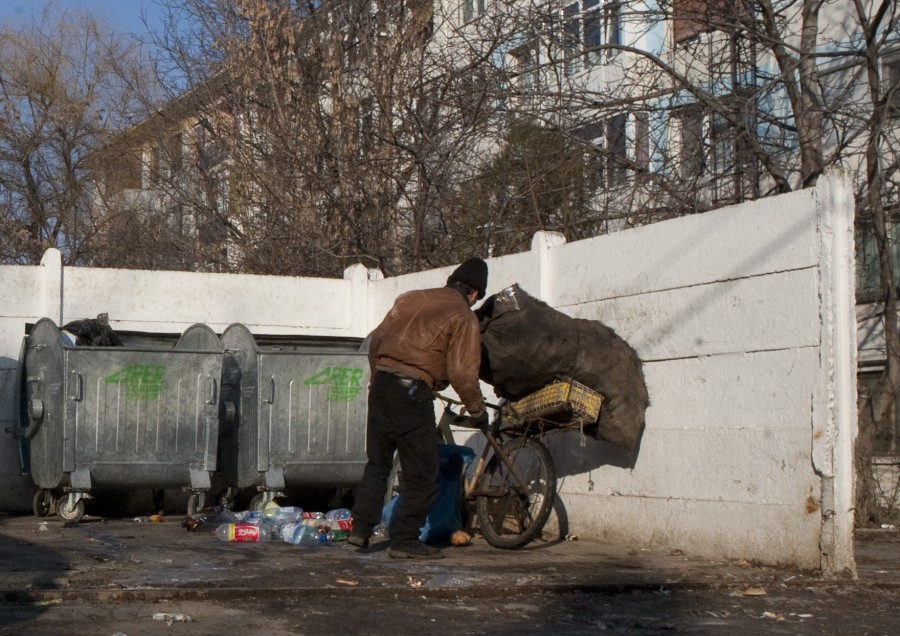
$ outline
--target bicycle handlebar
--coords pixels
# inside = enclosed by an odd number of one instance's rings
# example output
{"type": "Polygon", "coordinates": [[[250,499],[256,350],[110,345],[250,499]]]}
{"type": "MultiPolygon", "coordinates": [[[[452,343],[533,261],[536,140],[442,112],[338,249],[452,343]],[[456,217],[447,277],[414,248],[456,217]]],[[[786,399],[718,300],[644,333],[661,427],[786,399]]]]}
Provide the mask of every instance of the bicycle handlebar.
{"type": "MultiPolygon", "coordinates": [[[[449,405],[465,406],[464,403],[458,400],[445,396],[440,393],[435,391],[433,393],[434,397],[441,400],[449,405]]],[[[491,408],[495,410],[500,410],[500,406],[485,401],[485,406],[491,408]]]]}

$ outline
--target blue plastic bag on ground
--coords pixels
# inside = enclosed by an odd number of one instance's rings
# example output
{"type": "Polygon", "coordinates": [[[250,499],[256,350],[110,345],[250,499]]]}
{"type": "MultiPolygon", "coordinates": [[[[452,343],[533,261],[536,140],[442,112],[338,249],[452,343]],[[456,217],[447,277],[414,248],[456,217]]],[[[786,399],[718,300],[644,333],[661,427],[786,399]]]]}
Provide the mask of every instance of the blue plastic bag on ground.
{"type": "MultiPolygon", "coordinates": [[[[447,542],[453,532],[464,527],[464,514],[461,496],[461,489],[463,469],[469,466],[475,456],[474,450],[465,445],[439,445],[439,461],[438,492],[426,518],[425,523],[420,532],[419,540],[426,543],[438,543],[447,542]]],[[[385,505],[382,514],[382,523],[389,526],[394,507],[399,498],[399,494],[385,505]]]]}

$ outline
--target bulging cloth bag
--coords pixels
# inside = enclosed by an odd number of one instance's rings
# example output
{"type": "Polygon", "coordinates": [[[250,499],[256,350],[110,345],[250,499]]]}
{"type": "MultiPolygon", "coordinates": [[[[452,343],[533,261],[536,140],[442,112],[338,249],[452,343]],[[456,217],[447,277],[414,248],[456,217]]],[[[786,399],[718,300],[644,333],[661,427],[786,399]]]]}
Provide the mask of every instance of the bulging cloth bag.
{"type": "MultiPolygon", "coordinates": [[[[419,540],[426,543],[444,543],[448,541],[453,532],[465,527],[464,503],[462,497],[462,484],[463,470],[470,465],[475,456],[474,450],[465,446],[449,444],[442,444],[438,446],[439,458],[438,492],[428,512],[424,526],[420,530],[419,540]]],[[[397,495],[386,504],[382,512],[382,523],[389,526],[394,507],[401,495],[397,495]]]]}
{"type": "Polygon", "coordinates": [[[634,349],[611,329],[598,321],[572,318],[531,296],[515,283],[487,299],[476,312],[479,319],[482,341],[481,379],[494,387],[498,396],[511,400],[517,400],[557,380],[575,380],[601,394],[604,398],[598,421],[585,427],[585,432],[595,438],[605,440],[623,449],[631,456],[637,451],[644,427],[646,409],[650,402],[642,371],[642,363],[634,349]]]}

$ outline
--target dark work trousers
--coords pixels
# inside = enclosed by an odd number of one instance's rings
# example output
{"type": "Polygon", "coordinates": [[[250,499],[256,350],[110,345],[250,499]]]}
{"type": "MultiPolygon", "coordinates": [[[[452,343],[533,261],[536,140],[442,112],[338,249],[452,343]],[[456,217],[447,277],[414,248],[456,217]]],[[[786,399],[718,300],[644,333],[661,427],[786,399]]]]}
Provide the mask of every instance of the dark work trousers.
{"type": "Polygon", "coordinates": [[[418,539],[420,532],[437,491],[437,481],[439,465],[438,450],[439,438],[437,434],[432,392],[424,382],[380,371],[372,379],[368,397],[367,448],[367,461],[361,483],[357,491],[352,512],[354,521],[369,529],[380,522],[395,449],[398,454],[402,471],[400,497],[394,507],[389,530],[391,545],[418,539]]]}

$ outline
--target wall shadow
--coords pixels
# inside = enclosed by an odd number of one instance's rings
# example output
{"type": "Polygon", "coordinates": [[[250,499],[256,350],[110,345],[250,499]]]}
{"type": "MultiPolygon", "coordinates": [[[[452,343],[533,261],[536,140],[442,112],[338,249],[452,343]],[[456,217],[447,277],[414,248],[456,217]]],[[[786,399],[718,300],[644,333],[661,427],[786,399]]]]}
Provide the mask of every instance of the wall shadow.
{"type": "Polygon", "coordinates": [[[63,575],[70,567],[70,561],[58,550],[7,531],[4,527],[10,520],[10,515],[0,515],[0,628],[21,625],[32,621],[50,608],[41,592],[50,590],[63,589],[66,585],[63,575]]]}

